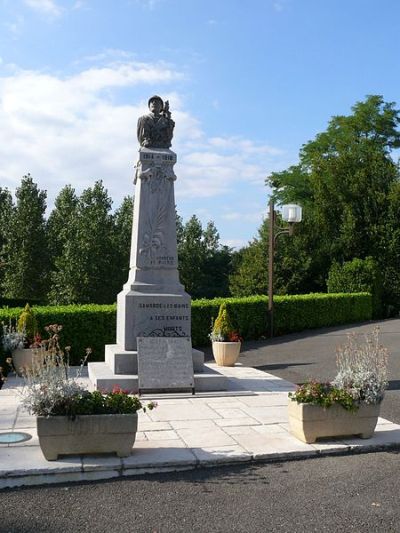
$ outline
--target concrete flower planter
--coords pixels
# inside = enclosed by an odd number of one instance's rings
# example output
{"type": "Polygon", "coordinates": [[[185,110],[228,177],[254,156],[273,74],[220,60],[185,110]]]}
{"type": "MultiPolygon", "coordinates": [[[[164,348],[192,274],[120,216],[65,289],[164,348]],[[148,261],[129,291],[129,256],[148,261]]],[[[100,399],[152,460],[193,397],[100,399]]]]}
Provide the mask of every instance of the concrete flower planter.
{"type": "Polygon", "coordinates": [[[318,437],[337,437],[342,436],[357,435],[363,438],[369,438],[373,436],[380,410],[380,404],[376,405],[372,405],[362,404],[358,410],[354,412],[347,411],[341,405],[333,405],[325,410],[322,406],[307,404],[298,404],[297,402],[289,400],[288,409],[290,432],[297,438],[307,443],[314,443],[318,437]]]}
{"type": "Polygon", "coordinates": [[[130,455],[136,437],[138,418],[137,412],[130,414],[117,414],[83,415],[78,416],[73,420],[65,416],[37,417],[37,430],[40,446],[45,457],[49,461],[56,460],[59,455],[78,454],[116,453],[118,457],[125,457],[130,455]]]}
{"type": "Polygon", "coordinates": [[[213,341],[212,346],[213,354],[216,362],[218,366],[234,366],[237,361],[239,357],[241,346],[241,342],[225,342],[213,341]]]}
{"type": "Polygon", "coordinates": [[[23,369],[27,369],[32,366],[34,354],[31,348],[18,348],[12,352],[13,365],[19,377],[23,375],[23,369]]]}

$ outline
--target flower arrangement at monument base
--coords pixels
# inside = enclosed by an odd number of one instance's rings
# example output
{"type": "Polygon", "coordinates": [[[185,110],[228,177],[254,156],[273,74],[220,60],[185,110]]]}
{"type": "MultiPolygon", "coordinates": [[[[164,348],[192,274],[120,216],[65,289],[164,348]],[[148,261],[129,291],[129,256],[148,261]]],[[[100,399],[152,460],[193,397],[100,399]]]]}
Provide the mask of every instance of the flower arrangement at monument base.
{"type": "Polygon", "coordinates": [[[99,391],[89,392],[80,381],[82,370],[91,352],[89,347],[75,376],[71,378],[68,358],[59,346],[57,334],[53,330],[59,331],[59,325],[51,325],[50,331],[53,342],[47,345],[47,350],[41,352],[41,358],[34,360],[32,365],[24,371],[25,383],[22,393],[22,405],[29,413],[37,416],[37,430],[40,446],[44,455],[47,460],[56,460],[60,455],[71,454],[115,453],[120,457],[130,455],[136,436],[138,419],[137,410],[142,409],[152,409],[157,405],[151,402],[145,407],[136,396],[130,395],[116,386],[109,394],[103,394],[99,391]],[[55,335],[57,343],[53,344],[55,335]]]}
{"type": "Polygon", "coordinates": [[[12,364],[16,372],[19,376],[23,376],[23,369],[27,367],[31,366],[34,355],[34,351],[32,348],[38,347],[37,321],[32,310],[27,303],[24,309],[18,319],[16,327],[12,325],[11,320],[9,325],[2,324],[3,328],[3,336],[2,341],[5,352],[12,357],[12,364]]]}
{"type": "Polygon", "coordinates": [[[365,335],[365,343],[360,342],[355,334],[348,335],[348,343],[337,349],[337,362],[338,372],[336,378],[330,383],[323,383],[313,380],[309,381],[298,387],[294,393],[289,393],[289,402],[288,409],[290,430],[292,434],[304,442],[312,443],[321,437],[335,437],[353,435],[358,435],[362,438],[371,438],[376,426],[381,404],[387,384],[387,373],[388,351],[379,341],[379,328],[375,328],[372,333],[365,335]]]}
{"type": "Polygon", "coordinates": [[[221,303],[217,318],[212,326],[212,330],[209,337],[212,342],[212,347],[214,358],[218,366],[234,366],[239,357],[242,339],[237,331],[234,329],[225,303],[221,303]]]}

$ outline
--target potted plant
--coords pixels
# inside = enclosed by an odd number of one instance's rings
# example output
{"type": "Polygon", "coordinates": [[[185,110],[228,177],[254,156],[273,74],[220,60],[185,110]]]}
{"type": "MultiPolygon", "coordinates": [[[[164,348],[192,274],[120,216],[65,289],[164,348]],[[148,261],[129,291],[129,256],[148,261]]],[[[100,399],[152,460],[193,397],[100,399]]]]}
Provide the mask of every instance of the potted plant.
{"type": "MultiPolygon", "coordinates": [[[[41,450],[47,460],[56,460],[59,455],[72,454],[116,453],[120,457],[129,455],[136,438],[138,416],[136,411],[147,408],[152,409],[157,405],[151,402],[144,407],[139,399],[116,387],[111,393],[103,394],[99,391],[88,392],[79,381],[84,364],[92,351],[88,348],[76,376],[71,377],[68,359],[63,351],[53,343],[48,343],[45,350],[41,352],[43,358],[34,360],[32,366],[25,371],[25,384],[22,394],[22,405],[32,414],[37,415],[37,431],[41,450]]],[[[60,326],[51,325],[51,333],[60,326]]]]}
{"type": "Polygon", "coordinates": [[[218,316],[212,326],[212,330],[209,336],[212,342],[213,355],[218,366],[234,366],[239,357],[242,339],[233,326],[225,302],[220,305],[218,316]]]}
{"type": "Polygon", "coordinates": [[[26,356],[25,345],[26,337],[24,332],[20,332],[14,327],[11,322],[7,325],[2,322],[2,328],[3,332],[2,339],[2,347],[6,355],[12,357],[13,361],[13,366],[18,375],[22,375],[21,371],[23,366],[31,361],[32,355],[32,351],[28,349],[29,357],[26,356]]]}
{"type": "Polygon", "coordinates": [[[312,380],[298,387],[294,393],[289,393],[290,400],[288,408],[290,429],[292,434],[304,442],[313,443],[318,437],[335,437],[349,435],[359,435],[363,438],[370,438],[373,434],[376,426],[381,404],[387,384],[387,373],[388,351],[379,341],[379,328],[375,328],[373,332],[365,335],[365,342],[360,342],[355,334],[349,335],[347,343],[337,349],[337,362],[338,372],[333,382],[323,383],[312,380]]]}
{"type": "Polygon", "coordinates": [[[31,308],[28,303],[27,303],[24,309],[18,319],[17,324],[16,332],[22,340],[19,345],[12,351],[13,364],[16,371],[20,377],[23,373],[23,369],[31,365],[34,353],[31,349],[36,347],[32,345],[34,344],[37,333],[37,321],[31,308]]]}

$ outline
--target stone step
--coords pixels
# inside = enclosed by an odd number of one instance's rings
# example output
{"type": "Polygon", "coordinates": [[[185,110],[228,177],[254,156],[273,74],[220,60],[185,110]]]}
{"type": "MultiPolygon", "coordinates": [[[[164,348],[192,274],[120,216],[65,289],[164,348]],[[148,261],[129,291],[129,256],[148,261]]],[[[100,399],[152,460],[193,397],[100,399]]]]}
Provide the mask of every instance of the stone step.
{"type": "MultiPolygon", "coordinates": [[[[121,388],[136,393],[138,392],[138,378],[137,374],[115,374],[105,362],[94,362],[88,364],[89,378],[95,389],[110,393],[116,384],[121,388]]],[[[203,372],[195,372],[194,376],[195,386],[195,391],[199,392],[214,391],[226,391],[228,387],[228,378],[204,364],[203,372]]]]}
{"type": "MultiPolygon", "coordinates": [[[[124,350],[117,344],[105,345],[105,361],[113,372],[118,375],[122,374],[125,375],[136,375],[138,370],[137,359],[137,351],[128,351],[124,350]]],[[[204,364],[204,352],[192,348],[192,356],[194,372],[202,372],[204,364]]]]}

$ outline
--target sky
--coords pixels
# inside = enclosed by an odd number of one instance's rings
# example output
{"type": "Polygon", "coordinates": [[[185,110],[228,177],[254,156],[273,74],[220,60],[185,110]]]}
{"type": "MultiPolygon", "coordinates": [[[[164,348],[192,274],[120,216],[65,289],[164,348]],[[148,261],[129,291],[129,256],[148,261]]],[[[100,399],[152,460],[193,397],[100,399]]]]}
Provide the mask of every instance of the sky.
{"type": "Polygon", "coordinates": [[[30,173],[40,188],[46,190],[49,211],[62,187],[69,183],[80,193],[101,178],[117,209],[125,195],[134,193],[133,176],[137,153],[136,125],[138,117],[147,112],[147,99],[155,93],[168,100],[176,124],[172,148],[177,154],[175,190],[177,209],[185,222],[195,213],[204,224],[213,219],[223,243],[239,249],[253,239],[267,214],[270,191],[264,181],[271,172],[283,170],[296,163],[301,146],[326,128],[332,115],[349,114],[353,105],[372,93],[399,104],[400,70],[400,2],[393,0],[0,0],[0,185],[14,191],[25,174],[30,173]]]}

